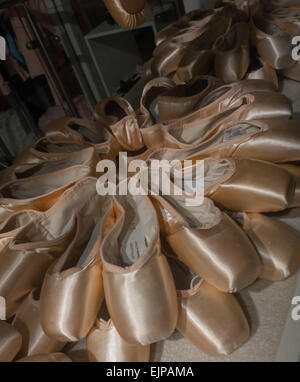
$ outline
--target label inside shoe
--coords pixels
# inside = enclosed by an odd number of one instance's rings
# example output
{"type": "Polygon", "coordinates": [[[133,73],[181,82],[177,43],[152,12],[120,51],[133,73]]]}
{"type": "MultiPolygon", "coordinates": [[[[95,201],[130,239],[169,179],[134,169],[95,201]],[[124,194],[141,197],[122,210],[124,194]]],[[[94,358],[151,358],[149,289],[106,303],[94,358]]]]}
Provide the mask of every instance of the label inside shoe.
{"type": "Polygon", "coordinates": [[[148,246],[147,240],[146,239],[140,222],[136,214],[133,218],[129,219],[126,223],[127,227],[127,231],[125,235],[122,240],[121,252],[123,259],[124,263],[131,265],[135,263],[144,253],[148,246]]]}

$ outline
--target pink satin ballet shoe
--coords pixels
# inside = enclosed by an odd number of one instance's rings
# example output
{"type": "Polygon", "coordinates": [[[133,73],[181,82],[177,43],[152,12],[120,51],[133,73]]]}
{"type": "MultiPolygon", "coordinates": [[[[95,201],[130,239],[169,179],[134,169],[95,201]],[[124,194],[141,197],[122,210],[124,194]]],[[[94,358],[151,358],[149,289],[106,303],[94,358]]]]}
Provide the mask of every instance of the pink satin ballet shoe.
{"type": "Polygon", "coordinates": [[[236,218],[241,224],[243,228],[255,246],[262,260],[263,266],[263,270],[260,278],[271,281],[280,281],[286,279],[296,272],[297,272],[300,267],[300,254],[299,250],[300,242],[300,236],[298,232],[291,227],[270,217],[260,214],[237,214],[236,218]]]}
{"type": "Polygon", "coordinates": [[[56,341],[55,338],[48,337],[43,330],[41,326],[40,315],[40,290],[36,290],[31,292],[18,309],[15,316],[12,324],[21,334],[23,339],[22,346],[18,354],[18,358],[22,358],[42,354],[49,354],[61,351],[66,344],[67,343],[56,341]]]}
{"type": "MultiPolygon", "coordinates": [[[[50,266],[46,273],[41,291],[40,314],[42,328],[48,336],[58,341],[73,342],[79,341],[87,335],[94,323],[102,303],[103,295],[102,264],[99,251],[103,239],[101,229],[106,212],[111,206],[111,197],[102,197],[95,193],[94,197],[86,202],[76,214],[77,225],[75,234],[71,243],[58,260],[50,266]]],[[[96,191],[96,180],[94,184],[96,191]]]]}
{"type": "Polygon", "coordinates": [[[84,119],[65,117],[57,120],[48,125],[44,135],[53,141],[71,143],[72,142],[91,147],[93,147],[97,153],[109,159],[114,160],[120,148],[118,142],[104,125],[97,121],[92,121],[84,119]]]}
{"type": "Polygon", "coordinates": [[[175,329],[177,318],[177,305],[175,285],[166,258],[161,254],[159,236],[159,228],[156,213],[148,197],[144,196],[114,197],[114,207],[108,214],[104,225],[105,237],[101,249],[101,255],[104,269],[103,273],[105,297],[110,316],[120,336],[129,344],[146,346],[169,337],[175,329]]]}
{"type": "Polygon", "coordinates": [[[290,203],[289,204],[289,208],[298,207],[300,207],[300,166],[299,166],[288,164],[284,165],[281,165],[281,167],[290,173],[294,178],[296,185],[295,191],[293,195],[293,197],[290,203]]]}
{"type": "Polygon", "coordinates": [[[205,281],[194,275],[181,263],[170,259],[170,264],[175,280],[177,280],[177,293],[179,305],[179,316],[177,324],[177,328],[182,335],[201,351],[206,354],[212,356],[228,355],[235,351],[248,340],[250,333],[249,325],[242,309],[234,295],[222,292],[213,287],[205,281]]]}
{"type": "Polygon", "coordinates": [[[150,358],[150,345],[145,346],[133,345],[126,343],[119,334],[114,325],[108,314],[101,313],[99,318],[97,318],[94,325],[87,337],[87,349],[90,362],[149,362],[150,358]]]}
{"type": "Polygon", "coordinates": [[[241,22],[240,23],[234,24],[228,32],[217,39],[214,45],[215,61],[215,72],[217,77],[221,79],[225,83],[229,83],[242,80],[246,74],[250,64],[249,35],[249,27],[247,22],[241,22]]]}
{"type": "Polygon", "coordinates": [[[117,96],[108,98],[98,103],[95,109],[95,115],[96,119],[110,130],[118,142],[122,149],[130,151],[137,151],[143,148],[144,146],[136,114],[129,102],[123,98],[117,96]]]}
{"type": "Polygon", "coordinates": [[[152,200],[158,214],[161,232],[177,256],[194,272],[218,289],[225,292],[233,293],[246,287],[255,281],[261,273],[261,264],[257,253],[247,237],[233,220],[219,210],[210,199],[205,199],[202,205],[187,207],[182,197],[177,196],[167,197],[153,196],[152,200]]]}
{"type": "Polygon", "coordinates": [[[17,355],[22,345],[22,337],[18,330],[4,321],[0,321],[0,362],[12,362],[17,355]]]}

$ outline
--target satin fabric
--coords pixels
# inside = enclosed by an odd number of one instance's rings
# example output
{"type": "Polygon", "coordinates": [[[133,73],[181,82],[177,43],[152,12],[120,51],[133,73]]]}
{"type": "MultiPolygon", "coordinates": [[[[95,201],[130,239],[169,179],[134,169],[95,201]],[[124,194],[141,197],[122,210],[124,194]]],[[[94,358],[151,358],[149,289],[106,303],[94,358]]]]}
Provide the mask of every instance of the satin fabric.
{"type": "Polygon", "coordinates": [[[106,6],[111,15],[118,24],[123,28],[127,30],[131,30],[136,28],[141,25],[145,22],[147,17],[148,5],[146,0],[134,0],[129,2],[124,0],[103,0],[106,6]]]}
{"type": "Polygon", "coordinates": [[[12,362],[17,355],[22,345],[22,337],[18,330],[9,324],[3,321],[0,321],[0,362],[12,362]]]}
{"type": "Polygon", "coordinates": [[[117,216],[117,221],[114,226],[109,218],[106,224],[106,235],[101,250],[101,254],[104,268],[103,275],[105,297],[109,313],[121,337],[130,344],[146,346],[169,337],[175,329],[178,311],[174,281],[166,259],[160,252],[159,231],[157,219],[154,208],[147,196],[133,197],[129,196],[114,198],[115,208],[108,216],[117,216]],[[131,265],[122,264],[119,245],[123,245],[121,237],[129,231],[125,224],[133,210],[143,222],[146,248],[140,255],[139,259],[131,265]],[[123,208],[129,202],[133,209],[130,213],[123,208]]]}
{"type": "Polygon", "coordinates": [[[57,120],[48,125],[44,135],[53,141],[70,143],[71,142],[77,143],[80,145],[85,145],[94,148],[97,153],[108,159],[115,159],[116,156],[120,148],[118,143],[110,132],[99,122],[95,121],[95,122],[89,120],[66,117],[57,120]]]}
{"type": "Polygon", "coordinates": [[[263,271],[260,278],[271,281],[280,281],[286,279],[296,272],[297,272],[300,267],[300,236],[298,232],[284,223],[275,220],[270,217],[259,214],[243,214],[243,227],[254,244],[261,257],[263,264],[263,271]]]}
{"type": "Polygon", "coordinates": [[[51,353],[53,354],[43,355],[36,355],[20,359],[17,361],[16,362],[26,363],[29,362],[34,363],[41,362],[39,363],[64,362],[72,362],[72,360],[66,355],[62,353],[51,353]]]}
{"type": "Polygon", "coordinates": [[[287,165],[281,165],[282,168],[290,173],[293,177],[295,181],[296,185],[295,191],[293,195],[292,199],[289,204],[289,208],[296,207],[300,207],[300,166],[285,164],[287,165]]]}
{"type": "Polygon", "coordinates": [[[7,299],[7,313],[9,317],[14,314],[18,306],[22,301],[32,290],[41,286],[45,274],[51,263],[65,251],[73,238],[75,231],[75,224],[72,220],[73,215],[79,210],[86,201],[96,194],[96,179],[92,178],[87,178],[77,182],[72,188],[64,192],[55,205],[50,209],[43,213],[38,213],[34,211],[28,211],[27,216],[15,216],[6,222],[3,237],[6,233],[9,241],[0,252],[0,295],[7,299]]]}
{"type": "Polygon", "coordinates": [[[187,151],[189,158],[198,159],[203,159],[208,157],[219,158],[245,158],[261,160],[276,163],[280,163],[291,162],[300,160],[300,136],[299,125],[296,121],[278,118],[276,119],[270,119],[234,122],[227,124],[226,123],[216,128],[216,133],[209,138],[198,145],[193,154],[187,151]]]}
{"type": "Polygon", "coordinates": [[[87,337],[87,349],[90,362],[149,362],[150,358],[150,345],[147,346],[133,345],[127,343],[121,338],[112,321],[106,321],[102,319],[97,319],[92,330],[90,332],[87,337]]]}
{"type": "Polygon", "coordinates": [[[54,240],[31,242],[28,238],[32,231],[37,231],[38,220],[28,225],[17,235],[15,239],[2,250],[0,256],[0,295],[6,299],[7,313],[9,319],[16,311],[23,299],[32,289],[40,287],[44,277],[48,268],[55,259],[61,255],[74,234],[74,228],[60,237],[54,240]]]}
{"type": "Polygon", "coordinates": [[[3,221],[16,212],[24,210],[28,210],[45,211],[51,208],[58,200],[63,193],[81,179],[87,177],[93,173],[94,168],[87,166],[82,166],[78,165],[71,168],[62,170],[49,174],[37,176],[32,178],[28,178],[11,182],[5,185],[0,188],[0,195],[2,196],[0,200],[0,221],[3,221]]]}
{"type": "Polygon", "coordinates": [[[64,141],[60,142],[54,139],[54,140],[49,137],[39,139],[37,143],[17,156],[14,161],[14,165],[35,164],[39,164],[46,160],[59,160],[64,158],[66,153],[72,153],[86,149],[87,145],[82,143],[80,144],[76,142],[68,142],[64,141]]]}
{"type": "Polygon", "coordinates": [[[229,160],[233,166],[231,171],[229,171],[223,179],[221,179],[207,188],[205,194],[226,209],[234,211],[253,212],[274,212],[284,210],[288,207],[295,190],[295,182],[292,176],[285,170],[273,164],[266,162],[247,159],[238,159],[234,160],[229,160]]]}
{"type": "Polygon", "coordinates": [[[277,90],[279,86],[277,73],[269,64],[263,63],[260,68],[254,69],[249,71],[245,78],[246,79],[258,79],[271,82],[276,86],[277,90]]]}
{"type": "Polygon", "coordinates": [[[201,131],[204,128],[221,122],[271,118],[281,117],[284,118],[290,118],[292,114],[291,104],[285,96],[274,92],[274,85],[269,82],[258,80],[246,80],[221,87],[211,92],[208,96],[204,98],[198,109],[192,113],[176,121],[167,131],[172,134],[172,129],[194,127],[196,123],[201,131]]]}
{"type": "Polygon", "coordinates": [[[40,310],[39,291],[37,290],[31,292],[21,305],[17,311],[12,324],[22,335],[23,342],[19,353],[18,354],[18,358],[22,358],[42,354],[49,354],[61,351],[66,344],[67,343],[60,342],[53,338],[47,336],[41,327],[40,314],[40,310]]]}
{"type": "MultiPolygon", "coordinates": [[[[194,226],[190,226],[180,214],[180,210],[171,207],[162,197],[154,196],[152,199],[159,217],[161,231],[169,244],[178,257],[184,263],[194,272],[218,289],[225,292],[233,293],[246,287],[254,282],[259,276],[261,272],[261,263],[257,254],[253,246],[245,234],[233,220],[227,215],[221,212],[209,199],[205,199],[202,210],[206,204],[212,210],[215,216],[214,220],[206,228],[199,217],[194,226]]],[[[197,207],[186,208],[186,213],[191,215],[197,211],[197,207]]]]}
{"type": "Polygon", "coordinates": [[[43,329],[47,335],[59,341],[67,341],[74,342],[78,341],[86,336],[92,327],[96,318],[103,300],[102,264],[99,253],[100,247],[102,241],[101,228],[95,233],[96,237],[93,239],[93,231],[97,224],[102,224],[101,221],[111,205],[110,197],[101,197],[96,194],[96,183],[95,185],[95,195],[84,204],[81,210],[77,212],[77,222],[76,233],[70,245],[60,259],[51,266],[46,273],[42,288],[41,295],[40,310],[41,322],[43,329]],[[87,256],[80,262],[79,260],[85,251],[87,256]]]}
{"type": "Polygon", "coordinates": [[[291,35],[282,29],[272,21],[265,18],[256,16],[252,20],[251,30],[252,29],[251,35],[252,43],[255,45],[259,55],[263,60],[265,62],[275,69],[285,69],[295,64],[292,58],[292,54],[291,35]]]}
{"type": "Polygon", "coordinates": [[[249,28],[248,23],[242,22],[234,25],[228,33],[222,36],[217,39],[214,46],[215,58],[215,72],[217,77],[221,79],[225,83],[230,83],[236,81],[242,80],[246,74],[250,63],[249,34],[249,28]]]}
{"type": "Polygon", "coordinates": [[[140,106],[138,117],[140,125],[142,136],[145,128],[150,127],[156,122],[155,118],[152,114],[150,109],[153,102],[157,102],[158,108],[159,110],[159,96],[173,89],[175,89],[175,83],[169,79],[165,77],[160,77],[149,81],[145,86],[141,97],[140,106]]]}
{"type": "Polygon", "coordinates": [[[140,132],[139,125],[136,114],[129,102],[123,98],[116,96],[104,100],[97,104],[95,109],[95,113],[97,120],[109,128],[118,142],[122,149],[130,151],[138,151],[144,147],[142,136],[140,132]]]}
{"type": "Polygon", "coordinates": [[[23,228],[25,226],[39,215],[39,213],[35,211],[22,211],[14,214],[6,220],[0,225],[0,254],[2,249],[12,241],[23,228]]]}
{"type": "Polygon", "coordinates": [[[174,88],[157,97],[158,108],[161,121],[165,123],[173,121],[186,115],[194,111],[203,98],[216,88],[222,85],[221,81],[211,76],[200,76],[185,85],[178,85],[174,88]]]}
{"type": "Polygon", "coordinates": [[[211,21],[201,35],[189,44],[186,48],[183,55],[176,68],[176,73],[179,79],[184,82],[188,82],[198,75],[204,75],[209,73],[213,65],[215,56],[213,49],[213,45],[216,39],[225,33],[227,33],[230,28],[232,21],[231,17],[223,16],[217,14],[211,21]]]}
{"type": "Polygon", "coordinates": [[[87,148],[87,149],[70,154],[66,153],[63,158],[54,160],[43,160],[38,164],[33,164],[15,165],[11,166],[5,170],[0,174],[0,182],[3,184],[16,180],[40,175],[44,175],[76,166],[83,166],[90,167],[91,169],[95,168],[100,159],[93,148],[87,148]]]}
{"type": "Polygon", "coordinates": [[[193,344],[201,351],[211,356],[227,355],[233,352],[248,340],[250,333],[250,328],[242,309],[234,296],[226,293],[221,292],[216,289],[203,280],[190,289],[182,291],[178,291],[179,309],[179,317],[177,327],[181,334],[193,344]]]}

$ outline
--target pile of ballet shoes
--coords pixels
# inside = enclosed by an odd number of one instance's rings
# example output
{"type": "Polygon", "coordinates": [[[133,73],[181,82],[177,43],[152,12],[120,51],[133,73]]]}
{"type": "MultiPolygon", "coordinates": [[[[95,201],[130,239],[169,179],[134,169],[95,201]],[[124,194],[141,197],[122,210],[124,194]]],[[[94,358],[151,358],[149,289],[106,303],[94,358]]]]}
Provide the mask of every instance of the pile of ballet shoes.
{"type": "MultiPolygon", "coordinates": [[[[271,61],[264,63],[259,75],[244,77],[248,69],[248,26],[240,18],[247,19],[247,13],[230,4],[205,13],[201,11],[190,14],[158,35],[158,46],[152,65],[161,77],[150,75],[137,108],[121,97],[110,97],[96,105],[94,121],[65,117],[50,124],[44,137],[16,158],[14,164],[0,173],[0,316],[5,311],[5,320],[0,321],[0,361],[41,362],[71,362],[68,348],[85,339],[87,356],[91,362],[150,361],[150,346],[168,338],[177,330],[203,353],[213,356],[228,355],[244,344],[250,337],[249,321],[234,294],[262,279],[277,283],[297,272],[300,266],[300,232],[294,228],[300,214],[300,127],[294,120],[292,107],[288,99],[278,92],[275,71],[271,61]],[[204,162],[204,202],[200,205],[186,203],[191,194],[138,196],[130,195],[100,196],[97,191],[99,176],[97,162],[108,159],[119,165],[119,152],[127,152],[129,166],[132,160],[143,159],[150,166],[153,160],[190,160],[192,177],[198,159],[204,162]],[[206,60],[212,68],[212,56],[215,60],[218,77],[200,73],[206,60]],[[202,47],[204,35],[217,42],[218,51],[202,47]],[[191,81],[177,83],[182,77],[191,81]],[[190,49],[191,40],[197,49],[190,49]],[[238,41],[232,50],[231,41],[238,41]]],[[[250,27],[259,44],[265,45],[270,39],[254,19],[250,27]]]]}
{"type": "Polygon", "coordinates": [[[292,52],[295,47],[292,43],[293,37],[300,35],[300,4],[287,4],[280,2],[267,0],[219,1],[215,9],[192,11],[158,33],[156,37],[156,47],[153,53],[153,57],[146,65],[147,70],[155,77],[166,76],[178,83],[186,83],[199,75],[213,74],[225,83],[247,79],[259,78],[269,80],[278,85],[277,73],[291,79],[300,81],[300,63],[292,52]]]}

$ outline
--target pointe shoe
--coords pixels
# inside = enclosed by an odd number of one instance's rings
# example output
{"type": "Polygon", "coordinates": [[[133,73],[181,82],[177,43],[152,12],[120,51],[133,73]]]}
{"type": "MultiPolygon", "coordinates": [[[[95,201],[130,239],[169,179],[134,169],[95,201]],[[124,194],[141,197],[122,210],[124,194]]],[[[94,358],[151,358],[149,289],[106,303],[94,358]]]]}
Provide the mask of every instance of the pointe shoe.
{"type": "Polygon", "coordinates": [[[18,212],[14,214],[7,219],[2,223],[0,225],[0,254],[4,247],[10,243],[17,235],[28,223],[37,217],[38,212],[34,211],[21,211],[23,212],[18,212]]]}
{"type": "Polygon", "coordinates": [[[28,357],[23,358],[16,361],[17,362],[25,363],[29,362],[34,363],[40,362],[38,363],[63,362],[72,362],[72,360],[66,355],[62,353],[52,353],[54,354],[42,355],[36,355],[28,357]]]}
{"type": "Polygon", "coordinates": [[[12,215],[16,212],[26,210],[34,210],[43,212],[51,208],[65,191],[75,185],[80,180],[94,173],[95,169],[89,166],[80,165],[66,169],[57,171],[50,174],[41,175],[10,182],[0,188],[0,193],[1,197],[0,202],[0,221],[3,221],[12,215]]]}
{"type": "Polygon", "coordinates": [[[161,232],[170,246],[181,261],[197,274],[219,290],[230,293],[234,293],[252,284],[259,276],[261,272],[261,262],[253,246],[245,234],[235,222],[227,215],[219,210],[212,201],[206,198],[201,206],[188,207],[184,205],[184,200],[178,196],[167,197],[153,196],[151,198],[158,215],[161,232]]]}
{"type": "Polygon", "coordinates": [[[195,144],[199,143],[199,138],[204,138],[206,134],[211,135],[214,127],[222,123],[235,121],[271,118],[285,118],[289,119],[292,115],[292,108],[290,103],[286,97],[274,91],[275,89],[274,85],[267,81],[255,80],[248,80],[222,86],[213,91],[206,97],[202,101],[197,110],[173,123],[168,126],[168,132],[187,144],[191,143],[195,144]]]}
{"type": "Polygon", "coordinates": [[[205,173],[205,179],[206,185],[204,194],[226,209],[234,211],[253,212],[272,212],[281,211],[287,208],[293,196],[295,188],[295,182],[292,176],[285,170],[274,164],[267,162],[249,159],[217,159],[206,159],[205,164],[206,168],[205,173]]]}
{"type": "Polygon", "coordinates": [[[199,144],[195,151],[198,150],[198,153],[192,154],[192,150],[185,152],[191,157],[199,159],[212,158],[244,158],[261,160],[276,163],[280,163],[291,162],[300,160],[300,136],[299,125],[296,121],[277,118],[279,119],[270,119],[246,121],[241,121],[222,125],[216,129],[216,133],[210,138],[199,144]]]}
{"type": "Polygon", "coordinates": [[[89,200],[97,194],[96,189],[96,179],[92,178],[85,178],[66,191],[52,208],[43,213],[34,211],[34,215],[32,217],[32,211],[28,211],[30,221],[25,226],[24,216],[18,219],[14,219],[7,223],[13,223],[18,220],[17,235],[10,233],[16,230],[16,226],[7,224],[7,236],[12,237],[9,243],[0,251],[0,295],[6,298],[7,310],[7,316],[10,317],[15,313],[18,307],[23,300],[32,290],[41,286],[46,272],[49,267],[66,249],[71,242],[75,233],[76,226],[73,217],[86,201],[89,200]]]}
{"type": "Polygon", "coordinates": [[[42,328],[48,336],[59,341],[74,342],[78,341],[85,337],[93,326],[103,300],[102,264],[99,251],[102,240],[101,230],[102,220],[107,211],[111,206],[109,197],[103,197],[95,195],[94,199],[88,201],[77,214],[77,226],[76,233],[72,242],[62,256],[54,263],[50,267],[45,276],[41,292],[40,313],[42,328]]]}
{"type": "Polygon", "coordinates": [[[300,267],[300,255],[299,251],[300,243],[300,236],[297,231],[285,224],[262,214],[237,214],[237,218],[241,223],[245,231],[255,246],[262,260],[263,266],[263,271],[260,277],[263,279],[275,282],[283,280],[289,277],[296,272],[300,267]]]}
{"type": "Polygon", "coordinates": [[[265,17],[256,16],[252,18],[251,31],[251,37],[252,43],[256,48],[260,57],[273,68],[277,70],[286,69],[294,65],[296,61],[293,61],[292,54],[291,35],[285,31],[278,25],[265,17]]]}
{"type": "Polygon", "coordinates": [[[66,221],[71,218],[73,212],[80,208],[83,201],[91,197],[93,197],[96,192],[95,178],[86,178],[79,181],[72,187],[64,192],[55,205],[45,212],[36,211],[32,210],[28,210],[17,212],[12,215],[2,223],[0,225],[0,253],[3,248],[14,239],[21,230],[29,223],[38,218],[48,218],[48,224],[50,224],[50,229],[53,236],[59,236],[60,230],[63,229],[66,221]],[[58,217],[58,220],[49,218],[55,215],[58,217]]]}
{"type": "Polygon", "coordinates": [[[159,99],[160,95],[173,90],[171,89],[175,89],[175,83],[169,79],[164,77],[159,77],[161,78],[156,78],[148,82],[144,88],[143,91],[140,103],[140,108],[138,112],[138,118],[142,136],[144,133],[146,128],[151,127],[156,123],[160,122],[159,103],[159,99]],[[156,105],[157,107],[158,110],[156,110],[156,105]]]}
{"type": "Polygon", "coordinates": [[[6,299],[7,311],[8,318],[12,317],[16,312],[17,308],[26,296],[33,289],[38,288],[41,284],[48,268],[55,259],[60,256],[74,235],[74,228],[73,226],[59,237],[55,239],[47,239],[47,235],[43,231],[39,220],[36,219],[21,230],[13,241],[6,246],[1,252],[0,257],[0,295],[6,299]]]}
{"type": "Polygon", "coordinates": [[[287,165],[283,165],[279,166],[281,167],[290,173],[294,178],[296,185],[295,191],[292,198],[291,202],[289,204],[289,208],[298,207],[300,207],[300,166],[285,164],[287,165]]]}
{"type": "Polygon", "coordinates": [[[246,79],[258,79],[266,81],[269,81],[275,85],[276,89],[280,88],[279,87],[278,78],[276,70],[272,68],[269,64],[257,61],[253,66],[250,66],[249,70],[245,78],[246,79]]]}
{"type": "Polygon", "coordinates": [[[214,10],[196,10],[198,11],[193,11],[186,14],[174,23],[166,27],[157,33],[155,40],[156,46],[160,45],[164,42],[173,38],[177,37],[179,32],[194,29],[200,30],[210,22],[215,13],[214,10]]]}
{"type": "Polygon", "coordinates": [[[221,79],[225,83],[229,83],[242,80],[246,74],[250,63],[249,40],[249,28],[248,23],[242,22],[234,25],[227,34],[225,34],[217,39],[214,45],[215,61],[215,72],[217,77],[221,79]]]}
{"type": "Polygon", "coordinates": [[[225,17],[217,17],[213,19],[215,22],[208,25],[206,31],[199,37],[190,43],[186,48],[184,54],[181,59],[176,70],[177,77],[183,82],[186,83],[192,80],[195,76],[204,75],[210,73],[215,57],[213,49],[213,45],[216,39],[229,30],[232,22],[231,18],[225,17]]]}
{"type": "Polygon", "coordinates": [[[144,147],[143,140],[140,131],[136,114],[132,107],[127,100],[121,97],[116,96],[108,98],[100,102],[96,105],[95,114],[96,119],[110,130],[118,142],[122,149],[130,151],[138,151],[144,147]]]}
{"type": "Polygon", "coordinates": [[[0,362],[12,362],[17,355],[22,345],[22,337],[18,330],[4,321],[0,321],[0,362]]]}
{"type": "Polygon", "coordinates": [[[250,333],[249,325],[242,309],[234,295],[222,292],[218,290],[197,276],[193,276],[191,272],[180,263],[170,260],[170,265],[174,275],[175,280],[178,280],[177,289],[177,293],[179,305],[179,315],[177,324],[177,328],[182,335],[201,351],[206,354],[212,356],[229,355],[240,347],[248,340],[250,333]]]}
{"type": "Polygon", "coordinates": [[[62,170],[76,166],[81,166],[90,167],[91,169],[95,168],[100,159],[100,158],[93,148],[86,148],[86,149],[71,154],[67,152],[61,159],[51,160],[41,160],[39,164],[24,164],[14,165],[8,168],[1,172],[0,177],[0,182],[3,184],[14,181],[19,179],[23,179],[36,176],[49,174],[57,171],[62,170]]]}
{"type": "Polygon", "coordinates": [[[66,117],[57,120],[48,125],[44,135],[53,141],[71,143],[72,142],[94,148],[97,153],[100,154],[108,159],[114,160],[120,148],[118,143],[111,133],[101,123],[83,119],[66,117]]]}
{"type": "Polygon", "coordinates": [[[158,108],[161,121],[165,123],[174,121],[179,118],[181,118],[194,111],[194,110],[202,100],[206,96],[213,90],[221,86],[222,82],[216,78],[209,76],[200,76],[195,78],[190,82],[185,85],[178,85],[162,94],[157,97],[158,108]]]}
{"type": "MultiPolygon", "coordinates": [[[[284,124],[290,125],[288,119],[292,113],[291,106],[288,100],[279,94],[275,93],[260,91],[239,96],[233,102],[235,90],[239,89],[243,92],[243,85],[235,86],[234,84],[229,90],[222,87],[212,92],[207,101],[207,105],[200,107],[194,112],[166,126],[154,125],[143,131],[143,135],[145,143],[148,148],[156,148],[155,155],[163,159],[185,159],[197,150],[209,150],[209,145],[220,138],[222,126],[228,125],[242,121],[262,120],[262,125],[264,119],[275,119],[273,115],[277,113],[278,120],[284,124]],[[222,95],[222,91],[232,96],[228,104],[226,98],[222,95]],[[172,149],[179,149],[183,151],[163,149],[159,152],[159,147],[164,147],[172,149]],[[213,95],[218,99],[214,101],[213,95]],[[266,97],[270,98],[266,103],[266,97]]],[[[270,82],[266,82],[258,80],[251,80],[250,83],[262,83],[272,86],[270,82]]]]}
{"type": "Polygon", "coordinates": [[[142,196],[114,197],[114,207],[107,216],[104,225],[106,235],[101,248],[101,255],[104,269],[103,274],[105,298],[110,316],[120,336],[129,344],[146,346],[169,337],[175,329],[177,318],[177,307],[176,292],[173,278],[166,259],[160,252],[159,230],[156,213],[148,197],[142,196]],[[117,222],[113,225],[110,221],[112,217],[117,218],[117,222]]]}
{"type": "Polygon", "coordinates": [[[16,157],[14,161],[14,165],[24,165],[29,164],[38,165],[44,161],[51,160],[60,160],[64,158],[67,153],[74,153],[78,151],[81,151],[89,147],[85,144],[80,144],[75,142],[69,141],[71,142],[64,141],[60,142],[52,139],[49,137],[44,137],[37,141],[33,146],[16,157]]]}
{"type": "Polygon", "coordinates": [[[94,326],[87,337],[87,351],[90,362],[149,362],[150,358],[150,345],[144,346],[127,344],[120,336],[111,319],[98,318],[95,322],[94,326]]]}
{"type": "Polygon", "coordinates": [[[157,33],[155,37],[155,43],[157,47],[165,41],[170,39],[176,35],[181,30],[185,30],[189,28],[190,24],[186,21],[179,20],[174,23],[170,25],[169,25],[157,33]]]}
{"type": "Polygon", "coordinates": [[[66,343],[60,342],[46,335],[41,326],[40,315],[40,290],[36,290],[31,292],[21,305],[17,311],[12,324],[22,335],[23,340],[21,349],[18,354],[18,358],[22,358],[42,354],[48,354],[58,352],[62,350],[66,343]]]}

